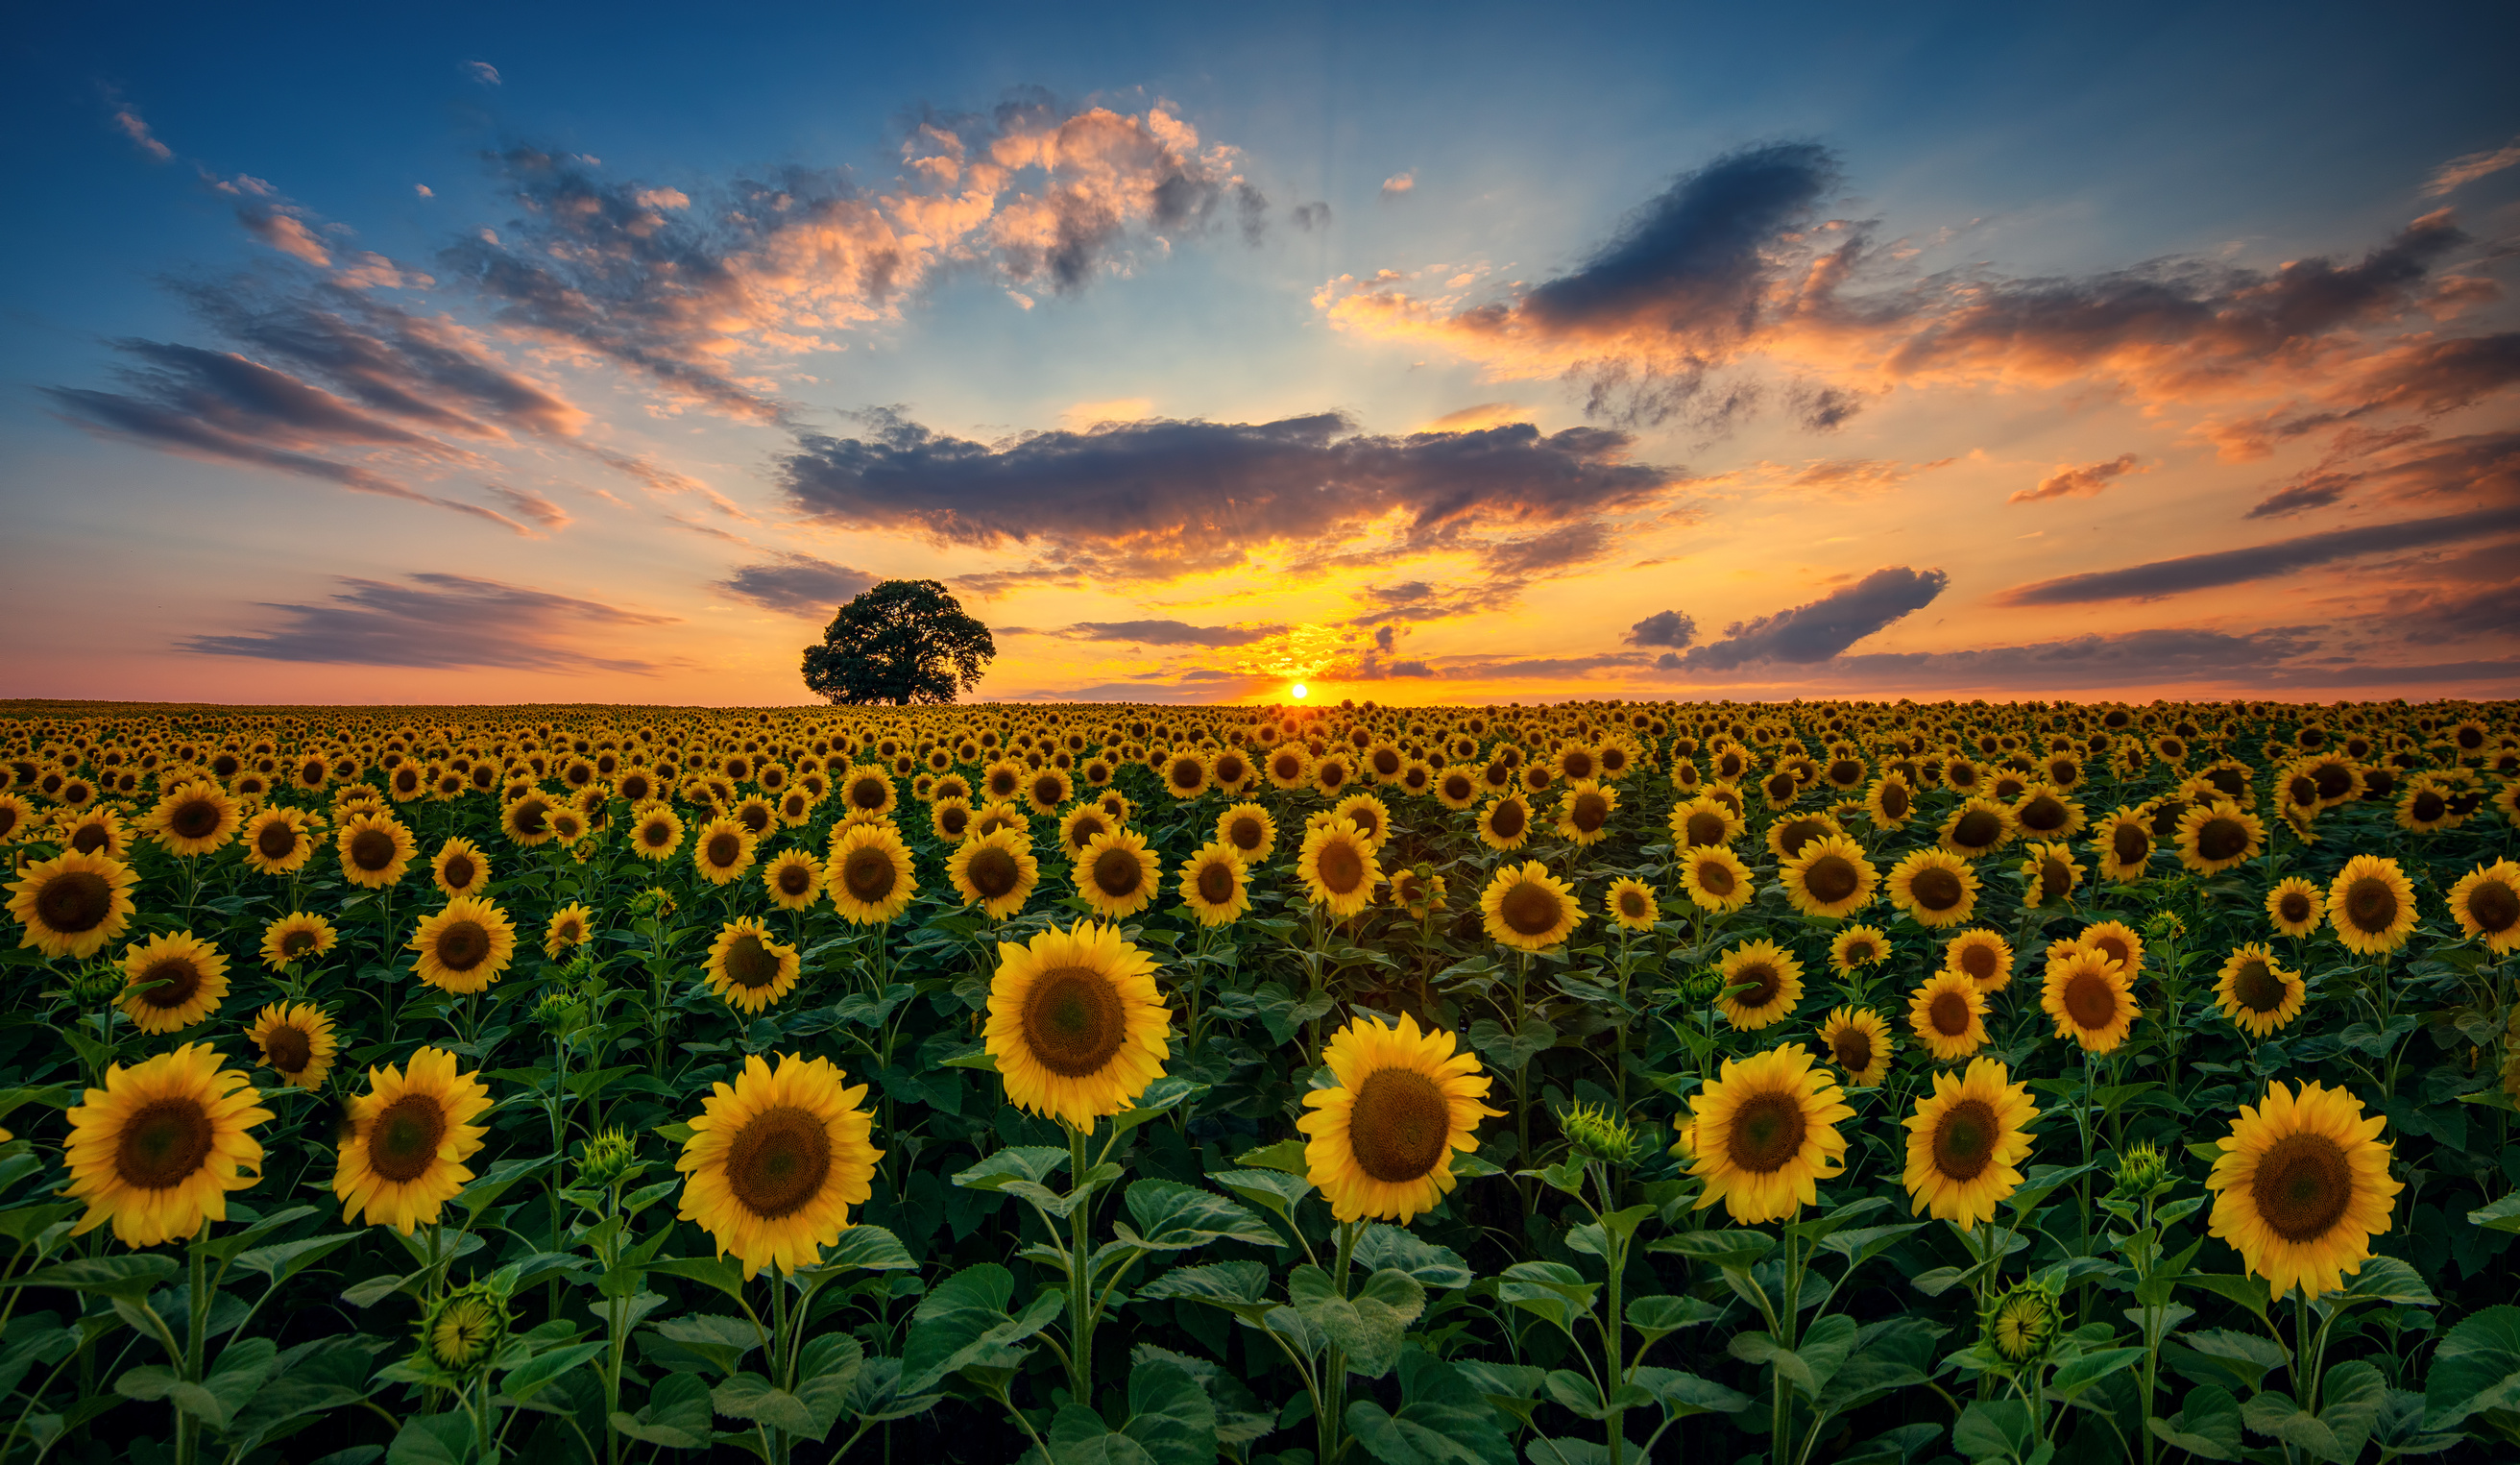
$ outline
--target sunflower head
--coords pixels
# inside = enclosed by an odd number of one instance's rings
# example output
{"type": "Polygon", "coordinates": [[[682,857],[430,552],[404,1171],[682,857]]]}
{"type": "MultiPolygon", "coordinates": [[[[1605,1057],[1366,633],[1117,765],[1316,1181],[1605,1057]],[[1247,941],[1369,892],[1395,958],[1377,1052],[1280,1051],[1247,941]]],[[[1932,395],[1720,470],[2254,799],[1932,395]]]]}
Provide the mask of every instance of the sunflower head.
{"type": "Polygon", "coordinates": [[[1847,1083],[1860,1087],[1876,1086],[1887,1072],[1895,1045],[1888,1026],[1869,1010],[1842,1007],[1831,1011],[1819,1035],[1823,1055],[1845,1075],[1847,1083]]]}
{"type": "Polygon", "coordinates": [[[1932,1093],[1919,1099],[1905,1124],[1910,1130],[1903,1183],[1912,1196],[1913,1210],[1966,1228],[1993,1217],[1997,1206],[2019,1186],[2022,1176],[2018,1168],[2032,1148],[2027,1126],[2039,1114],[2028,1098],[2026,1084],[2012,1082],[2006,1065],[1990,1058],[1973,1059],[1963,1076],[1941,1071],[1934,1076],[1932,1093]]]}
{"type": "Polygon", "coordinates": [[[825,871],[832,902],[843,918],[856,925],[884,925],[896,919],[905,911],[919,889],[909,849],[889,821],[844,824],[833,832],[825,871]]]}
{"type": "Polygon", "coordinates": [[[1325,819],[1307,833],[1297,860],[1296,874],[1309,899],[1334,917],[1344,918],[1360,913],[1372,904],[1373,889],[1383,878],[1373,846],[1350,819],[1325,819]]]}
{"type": "Polygon", "coordinates": [[[1739,944],[1722,958],[1720,970],[1725,991],[1719,1002],[1728,1021],[1736,1029],[1755,1031],[1786,1018],[1798,1004],[1803,989],[1801,962],[1788,951],[1770,940],[1762,939],[1739,944]]]}
{"type": "Polygon", "coordinates": [[[2019,1370],[2035,1367],[2051,1352],[2065,1321],[2054,1290],[2032,1279],[2012,1285],[1992,1303],[1981,1319],[1982,1341],[1987,1349],[2006,1369],[2019,1370]]]}
{"type": "Polygon", "coordinates": [[[63,1153],[69,1179],[63,1194],[86,1201],[88,1210],[71,1234],[82,1234],[110,1221],[122,1244],[137,1248],[192,1237],[208,1221],[226,1217],[225,1194],[248,1188],[259,1180],[264,1149],[248,1131],[274,1116],[259,1106],[248,1073],[220,1067],[219,1055],[205,1044],[185,1044],[130,1068],[111,1064],[102,1088],[90,1088],[67,1116],[70,1131],[63,1153]]]}
{"type": "Polygon", "coordinates": [[[2412,886],[2393,857],[2362,854],[2350,858],[2331,884],[2327,898],[2327,916],[2339,939],[2350,949],[2364,955],[2380,955],[2403,945],[2414,926],[2416,914],[2412,886]]]}
{"type": "Polygon", "coordinates": [[[1027,946],[1002,942],[987,1007],[985,1041],[1014,1106],[1053,1117],[1079,1128],[1089,1128],[1101,1118],[1127,1108],[1163,1070],[1171,1015],[1155,988],[1153,958],[1121,938],[1116,927],[1089,922],[1036,934],[1027,946]]]}
{"type": "Polygon", "coordinates": [[[1611,885],[1605,902],[1608,913],[1620,930],[1634,932],[1650,931],[1660,916],[1660,904],[1651,887],[1632,877],[1622,877],[1611,885]]]}
{"type": "Polygon", "coordinates": [[[2243,1105],[2205,1183],[2215,1198],[2209,1231],[2240,1252],[2249,1271],[2268,1280],[2272,1299],[2300,1286],[2312,1298],[2341,1288],[2370,1256],[2369,1238],[2390,1230],[2395,1199],[2404,1186],[2388,1174],[2392,1148],[2378,1139],[2386,1119],[2364,1116],[2362,1103],[2347,1092],[2307,1081],[2296,1091],[2278,1080],[2258,1107],[2243,1105]]]}
{"type": "Polygon", "coordinates": [[[1502,865],[1481,895],[1482,923],[1491,939],[1516,949],[1537,952],[1564,942],[1584,916],[1573,889],[1537,861],[1527,861],[1518,868],[1502,865]]]}
{"type": "Polygon", "coordinates": [[[513,1321],[506,1283],[494,1277],[447,1292],[424,1311],[419,1327],[419,1361],[426,1369],[459,1382],[471,1380],[489,1368],[506,1341],[513,1321]]]}
{"type": "Polygon", "coordinates": [[[2042,1007],[2053,1021],[2057,1037],[2073,1039],[2091,1053],[2108,1053],[2125,1043],[2138,1012],[2125,969],[2095,950],[2075,946],[2048,963],[2042,998],[2042,1007]]]}
{"type": "Polygon", "coordinates": [[[1481,1102],[1491,1085],[1473,1054],[1460,1052],[1453,1032],[1420,1031],[1414,1018],[1404,1013],[1397,1027],[1370,1017],[1354,1020],[1331,1037],[1322,1056],[1336,1083],[1307,1092],[1298,1128],[1307,1136],[1306,1170],[1341,1221],[1373,1218],[1403,1222],[1435,1206],[1455,1187],[1452,1155],[1476,1149],[1474,1132],[1479,1120],[1499,1114],[1481,1102]]]}
{"type": "Polygon", "coordinates": [[[2482,865],[2458,881],[2449,893],[2449,904],[2464,935],[2485,944],[2489,951],[2500,956],[2520,946],[2520,864],[2504,858],[2489,866],[2482,865]]]}
{"type": "Polygon", "coordinates": [[[1229,925],[1249,909],[1247,880],[1242,858],[1233,847],[1221,841],[1212,841],[1191,856],[1180,871],[1179,890],[1184,902],[1202,925],[1212,927],[1229,925]]]}
{"type": "Polygon", "coordinates": [[[128,949],[122,963],[127,979],[126,994],[117,1005],[143,1032],[155,1033],[175,1032],[210,1015],[228,994],[227,959],[213,944],[198,939],[188,931],[156,936],[128,949]]]}
{"type": "Polygon", "coordinates": [[[417,970],[424,983],[460,994],[482,991],[498,981],[513,960],[516,947],[515,928],[508,915],[492,902],[474,895],[451,899],[443,909],[422,920],[409,947],[418,953],[417,970]]]}
{"type": "Polygon", "coordinates": [[[37,948],[50,958],[88,958],[123,933],[136,909],[130,893],[137,880],[129,865],[105,855],[68,850],[50,858],[25,864],[9,888],[9,912],[24,927],[20,945],[37,948]]]}
{"type": "Polygon", "coordinates": [[[320,1088],[333,1068],[338,1048],[334,1022],[326,1013],[311,1004],[275,1003],[265,1008],[246,1029],[247,1041],[263,1066],[272,1070],[288,1085],[310,1090],[320,1088]]]}
{"type": "Polygon", "coordinates": [[[1728,847],[1720,844],[1690,847],[1681,862],[1681,881],[1684,892],[1698,909],[1722,915],[1744,907],[1754,894],[1751,873],[1742,859],[1728,847]]]}
{"type": "Polygon", "coordinates": [[[1723,1064],[1719,1076],[1688,1099],[1694,1122],[1688,1134],[1695,1157],[1689,1171],[1707,1182],[1698,1210],[1723,1201],[1735,1223],[1750,1224],[1788,1218],[1817,1201],[1817,1181],[1842,1172],[1846,1144],[1836,1125],[1854,1115],[1843,1102],[1843,1090],[1814,1066],[1813,1054],[1798,1045],[1787,1045],[1723,1064]]]}

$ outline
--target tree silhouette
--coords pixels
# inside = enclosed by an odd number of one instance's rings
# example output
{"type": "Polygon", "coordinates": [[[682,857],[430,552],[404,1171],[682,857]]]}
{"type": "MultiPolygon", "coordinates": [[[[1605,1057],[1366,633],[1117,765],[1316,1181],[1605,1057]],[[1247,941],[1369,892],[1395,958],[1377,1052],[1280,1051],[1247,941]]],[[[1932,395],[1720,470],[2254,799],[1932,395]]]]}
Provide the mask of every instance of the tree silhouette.
{"type": "Polygon", "coordinates": [[[949,704],[975,687],[996,649],[988,627],[968,615],[942,583],[932,580],[885,580],[859,595],[840,609],[826,630],[823,643],[803,650],[802,672],[807,688],[833,704],[949,704]]]}

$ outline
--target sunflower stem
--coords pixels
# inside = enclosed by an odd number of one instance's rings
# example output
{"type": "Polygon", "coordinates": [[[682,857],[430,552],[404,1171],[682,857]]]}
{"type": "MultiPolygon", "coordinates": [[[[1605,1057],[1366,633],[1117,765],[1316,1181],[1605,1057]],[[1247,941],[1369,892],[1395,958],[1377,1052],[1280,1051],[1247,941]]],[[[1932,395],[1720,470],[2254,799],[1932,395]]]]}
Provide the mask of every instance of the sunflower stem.
{"type": "MultiPolygon", "coordinates": [[[[206,1216],[189,1244],[188,1330],[185,1342],[184,1380],[197,1385],[203,1377],[209,1292],[204,1245],[211,1223],[206,1216]]],[[[200,1421],[179,1407],[176,1411],[176,1465],[194,1465],[198,1455],[200,1421]]]]}
{"type": "MultiPolygon", "coordinates": [[[[1071,1311],[1069,1366],[1072,1390],[1078,1403],[1093,1408],[1092,1374],[1093,1301],[1090,1239],[1090,1198],[1081,1199],[1070,1213],[1071,1240],[1068,1261],[1071,1311]]],[[[1088,1132],[1069,1122],[1071,1190],[1083,1184],[1088,1170],[1088,1132]]]]}

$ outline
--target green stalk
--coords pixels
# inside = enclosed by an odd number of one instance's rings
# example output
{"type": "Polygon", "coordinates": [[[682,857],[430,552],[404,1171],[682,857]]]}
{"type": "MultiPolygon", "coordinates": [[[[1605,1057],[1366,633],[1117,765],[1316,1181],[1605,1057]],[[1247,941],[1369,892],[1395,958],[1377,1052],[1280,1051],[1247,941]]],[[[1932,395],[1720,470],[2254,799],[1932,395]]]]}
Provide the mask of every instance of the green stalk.
{"type": "MultiPolygon", "coordinates": [[[[1090,1200],[1080,1201],[1070,1212],[1071,1245],[1069,1259],[1070,1306],[1070,1363],[1071,1385],[1076,1400],[1090,1409],[1095,1404],[1092,1389],[1092,1358],[1093,1309],[1089,1215],[1090,1200]]],[[[1068,1123],[1071,1155],[1070,1188],[1081,1185],[1088,1169],[1086,1132],[1068,1123]]]]}
{"type": "MultiPolygon", "coordinates": [[[[211,1223],[205,1219],[189,1246],[189,1324],[182,1374],[186,1382],[197,1384],[204,1377],[208,1289],[205,1253],[202,1245],[211,1223]]],[[[200,1421],[179,1406],[176,1410],[176,1465],[194,1465],[198,1457],[200,1421]]]]}

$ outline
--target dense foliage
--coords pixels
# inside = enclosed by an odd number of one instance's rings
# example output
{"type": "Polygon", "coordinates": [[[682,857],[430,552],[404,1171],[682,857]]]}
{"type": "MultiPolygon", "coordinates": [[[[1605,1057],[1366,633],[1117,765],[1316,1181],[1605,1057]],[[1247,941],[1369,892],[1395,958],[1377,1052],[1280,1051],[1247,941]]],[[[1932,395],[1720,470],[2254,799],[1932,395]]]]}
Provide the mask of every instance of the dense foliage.
{"type": "Polygon", "coordinates": [[[1545,709],[955,708],[892,710],[14,708],[0,728],[0,844],[12,860],[0,1044],[0,1459],[463,1462],[731,1458],[1313,1462],[2380,1460],[2503,1458],[2520,1443],[2519,1155],[2509,1136],[2520,1059],[2509,953],[2520,940],[2520,726],[2510,706],[1575,705],[1545,709]]]}

